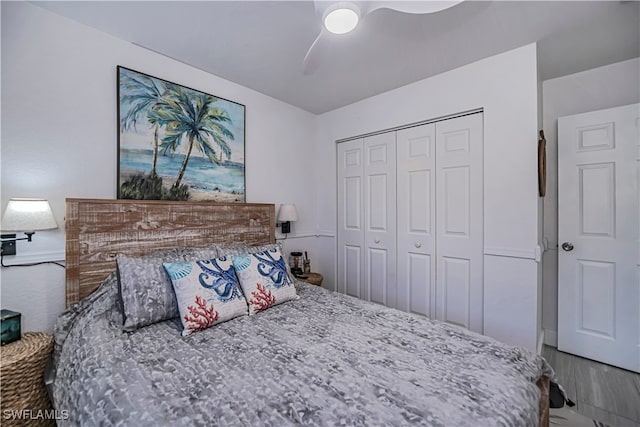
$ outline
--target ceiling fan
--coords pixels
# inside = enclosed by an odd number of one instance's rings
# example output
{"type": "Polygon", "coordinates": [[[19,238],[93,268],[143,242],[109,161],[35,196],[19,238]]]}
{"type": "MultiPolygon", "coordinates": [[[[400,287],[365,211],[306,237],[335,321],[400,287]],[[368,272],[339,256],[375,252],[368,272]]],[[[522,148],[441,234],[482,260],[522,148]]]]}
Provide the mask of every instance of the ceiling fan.
{"type": "Polygon", "coordinates": [[[314,0],[315,11],[317,16],[321,19],[323,24],[320,32],[306,54],[303,63],[305,75],[310,75],[318,68],[328,48],[333,34],[346,34],[355,29],[359,21],[375,10],[385,8],[405,13],[418,14],[432,13],[449,8],[464,0],[456,0],[443,1],[437,0],[426,0],[418,1],[414,0],[404,1],[397,0],[375,1],[342,1],[314,0]]]}

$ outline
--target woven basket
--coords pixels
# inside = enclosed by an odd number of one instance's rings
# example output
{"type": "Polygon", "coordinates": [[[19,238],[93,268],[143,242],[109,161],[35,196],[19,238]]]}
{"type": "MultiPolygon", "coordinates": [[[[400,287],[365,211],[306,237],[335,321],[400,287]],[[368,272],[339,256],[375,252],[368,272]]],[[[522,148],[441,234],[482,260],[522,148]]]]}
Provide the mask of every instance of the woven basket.
{"type": "Polygon", "coordinates": [[[35,333],[31,332],[23,335],[21,339],[0,347],[0,407],[2,411],[0,415],[2,426],[55,425],[55,421],[43,419],[30,419],[37,415],[38,411],[51,411],[52,409],[44,382],[44,371],[47,360],[53,348],[53,336],[43,333],[35,333]],[[33,414],[19,419],[12,418],[7,411],[25,411],[31,411],[22,414],[33,414]]]}

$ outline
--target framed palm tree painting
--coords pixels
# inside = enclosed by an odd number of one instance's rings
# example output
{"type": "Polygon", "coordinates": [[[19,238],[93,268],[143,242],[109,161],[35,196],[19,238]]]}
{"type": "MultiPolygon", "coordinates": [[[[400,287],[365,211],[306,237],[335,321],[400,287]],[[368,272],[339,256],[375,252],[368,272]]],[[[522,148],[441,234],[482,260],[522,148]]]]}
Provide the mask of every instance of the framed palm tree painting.
{"type": "Polygon", "coordinates": [[[123,67],[117,66],[118,106],[118,199],[182,200],[230,202],[245,202],[245,106],[240,104],[123,67]]]}

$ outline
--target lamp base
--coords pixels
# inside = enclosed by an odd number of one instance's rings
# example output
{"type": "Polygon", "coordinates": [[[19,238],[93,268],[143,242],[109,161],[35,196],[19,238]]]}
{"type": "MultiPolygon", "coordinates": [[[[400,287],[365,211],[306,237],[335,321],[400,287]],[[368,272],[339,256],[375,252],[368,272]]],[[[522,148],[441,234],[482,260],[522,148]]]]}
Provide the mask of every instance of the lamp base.
{"type": "Polygon", "coordinates": [[[6,241],[2,241],[1,246],[1,252],[3,256],[10,255],[16,255],[16,234],[2,234],[0,237],[2,239],[13,239],[6,241]]]}
{"type": "Polygon", "coordinates": [[[291,229],[290,228],[290,221],[286,221],[281,223],[281,232],[284,234],[290,233],[291,229]]]}

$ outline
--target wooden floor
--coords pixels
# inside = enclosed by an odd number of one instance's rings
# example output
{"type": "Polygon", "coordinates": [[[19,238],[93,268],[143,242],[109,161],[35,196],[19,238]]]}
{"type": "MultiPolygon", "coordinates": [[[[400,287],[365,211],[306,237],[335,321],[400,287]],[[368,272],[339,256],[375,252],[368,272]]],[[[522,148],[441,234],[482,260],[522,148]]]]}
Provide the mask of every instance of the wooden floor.
{"type": "Polygon", "coordinates": [[[555,347],[545,346],[542,355],[551,364],[555,371],[559,382],[565,390],[569,398],[577,404],[573,409],[578,413],[610,425],[624,427],[629,426],[640,427],[640,374],[625,370],[559,351],[555,347]]]}

